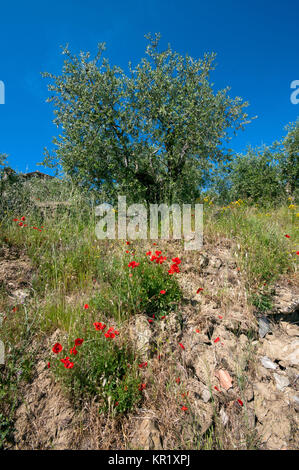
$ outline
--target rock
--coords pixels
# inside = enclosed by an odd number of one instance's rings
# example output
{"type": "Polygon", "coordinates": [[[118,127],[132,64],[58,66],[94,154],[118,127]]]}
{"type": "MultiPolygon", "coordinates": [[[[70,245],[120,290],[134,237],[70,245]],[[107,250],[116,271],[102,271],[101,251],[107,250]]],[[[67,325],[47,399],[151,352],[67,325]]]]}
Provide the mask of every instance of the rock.
{"type": "Polygon", "coordinates": [[[289,315],[299,310],[299,295],[298,291],[294,293],[294,289],[290,287],[280,286],[278,284],[275,288],[275,294],[273,298],[274,305],[273,306],[272,312],[275,314],[289,315]]]}
{"type": "Polygon", "coordinates": [[[204,388],[201,395],[202,399],[204,402],[205,403],[209,402],[211,398],[211,394],[209,390],[206,388],[204,388]]]}
{"type": "Polygon", "coordinates": [[[213,257],[210,262],[211,267],[215,269],[220,269],[220,268],[222,265],[223,264],[221,259],[219,258],[213,257]]]}
{"type": "Polygon", "coordinates": [[[261,424],[257,425],[257,430],[262,444],[265,444],[267,449],[272,450],[279,450],[288,448],[288,443],[290,439],[291,435],[291,427],[289,418],[286,413],[286,409],[281,409],[279,402],[269,411],[265,417],[262,426],[261,424]]]}
{"type": "Polygon", "coordinates": [[[273,369],[273,370],[277,369],[278,366],[274,363],[266,356],[265,356],[260,359],[263,366],[268,369],[273,369]]]}
{"type": "Polygon", "coordinates": [[[283,329],[285,333],[289,336],[294,337],[299,336],[299,328],[297,325],[293,325],[287,322],[282,322],[284,321],[280,322],[280,325],[283,329]]]}
{"type": "Polygon", "coordinates": [[[294,396],[291,397],[293,403],[296,411],[299,411],[299,396],[294,395],[294,396]]]}
{"type": "Polygon", "coordinates": [[[271,328],[269,320],[264,316],[259,318],[259,334],[260,338],[264,338],[267,334],[271,332],[271,328]]]}
{"type": "Polygon", "coordinates": [[[204,403],[201,401],[197,401],[194,405],[194,411],[200,425],[200,432],[203,434],[212,426],[213,422],[213,415],[214,411],[213,406],[211,403],[204,403]]]}
{"type": "Polygon", "coordinates": [[[248,384],[244,393],[244,397],[245,396],[247,402],[251,402],[254,398],[254,393],[252,385],[248,384]]]}
{"type": "Polygon", "coordinates": [[[152,338],[152,330],[149,324],[148,320],[146,316],[136,316],[134,320],[135,320],[134,325],[130,329],[130,335],[133,343],[143,359],[148,359],[150,354],[152,338]]]}
{"type": "Polygon", "coordinates": [[[211,355],[209,350],[206,350],[206,348],[203,344],[202,349],[198,351],[198,356],[196,357],[190,355],[187,360],[190,365],[194,367],[195,373],[199,380],[207,386],[209,386],[210,382],[210,376],[214,375],[215,359],[211,355]]]}
{"type": "Polygon", "coordinates": [[[265,399],[270,401],[273,400],[273,395],[275,390],[274,387],[274,385],[270,383],[272,382],[265,384],[267,383],[259,382],[255,382],[253,385],[253,386],[255,397],[259,396],[265,399]]]}
{"type": "Polygon", "coordinates": [[[150,418],[144,418],[141,423],[137,429],[136,437],[133,445],[139,447],[143,450],[162,450],[163,448],[161,435],[158,427],[156,421],[150,418]]]}
{"type": "Polygon", "coordinates": [[[232,388],[232,380],[229,374],[226,370],[221,369],[217,371],[216,370],[215,375],[218,379],[222,388],[224,388],[226,391],[232,388]]]}
{"type": "Polygon", "coordinates": [[[225,411],[224,412],[224,408],[221,408],[220,413],[221,420],[223,425],[226,426],[228,424],[229,418],[225,411]]]}
{"type": "Polygon", "coordinates": [[[281,391],[282,391],[290,384],[289,379],[285,376],[283,376],[275,373],[273,374],[276,382],[276,388],[281,391]]]}
{"type": "Polygon", "coordinates": [[[255,397],[254,404],[255,416],[256,414],[257,420],[262,424],[269,410],[267,403],[261,395],[255,397]]]}
{"type": "Polygon", "coordinates": [[[262,346],[262,350],[265,355],[274,360],[278,361],[282,361],[286,364],[293,365],[299,365],[299,339],[287,341],[283,338],[279,338],[275,337],[269,341],[265,341],[262,346]]]}
{"type": "Polygon", "coordinates": [[[200,258],[199,265],[201,269],[203,269],[207,267],[209,263],[209,258],[206,256],[202,254],[201,253],[200,258]]]}
{"type": "Polygon", "coordinates": [[[19,289],[12,292],[11,295],[15,300],[18,304],[19,303],[23,304],[30,295],[29,292],[21,289],[19,289]]]}

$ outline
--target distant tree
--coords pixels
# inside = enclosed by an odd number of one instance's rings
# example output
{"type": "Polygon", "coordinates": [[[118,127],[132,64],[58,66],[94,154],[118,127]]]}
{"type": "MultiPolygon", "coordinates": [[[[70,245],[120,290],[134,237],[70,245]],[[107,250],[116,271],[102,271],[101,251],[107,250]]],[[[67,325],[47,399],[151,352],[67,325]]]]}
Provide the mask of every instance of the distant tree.
{"type": "Polygon", "coordinates": [[[286,126],[287,133],[286,137],[282,140],[283,149],[281,155],[280,163],[282,171],[282,176],[286,185],[287,191],[294,195],[295,192],[299,193],[299,120],[298,121],[290,124],[286,126]]]}
{"type": "Polygon", "coordinates": [[[0,167],[2,167],[1,170],[2,170],[6,163],[6,162],[8,155],[3,153],[0,153],[0,167]]]}
{"type": "Polygon", "coordinates": [[[161,201],[188,200],[198,194],[198,187],[203,186],[209,171],[226,157],[221,145],[230,139],[232,134],[249,122],[243,108],[247,106],[239,97],[232,99],[228,96],[228,88],[214,92],[208,78],[214,67],[215,54],[205,54],[203,59],[195,60],[188,56],[183,57],[169,48],[162,52],[158,52],[160,35],[156,33],[155,37],[145,36],[149,41],[146,51],[146,56],[134,70],[129,62],[129,77],[118,66],[111,67],[106,59],[101,57],[106,44],[99,44],[95,59],[90,59],[90,53],[82,53],[78,56],[72,55],[67,47],[62,53],[66,55],[62,75],[56,76],[49,73],[42,74],[51,80],[49,90],[53,93],[48,101],[54,103],[55,124],[63,131],[54,141],[56,148],[53,156],[47,150],[43,164],[54,168],[60,164],[67,175],[78,184],[99,191],[104,190],[114,198],[118,192],[137,201],[157,202],[161,201]]]}
{"type": "Polygon", "coordinates": [[[284,185],[282,179],[281,169],[279,163],[280,156],[275,146],[271,147],[265,147],[255,149],[250,146],[245,154],[238,154],[234,160],[229,177],[230,181],[230,187],[228,193],[231,200],[240,199],[246,199],[255,203],[275,203],[281,200],[285,194],[284,185]]]}

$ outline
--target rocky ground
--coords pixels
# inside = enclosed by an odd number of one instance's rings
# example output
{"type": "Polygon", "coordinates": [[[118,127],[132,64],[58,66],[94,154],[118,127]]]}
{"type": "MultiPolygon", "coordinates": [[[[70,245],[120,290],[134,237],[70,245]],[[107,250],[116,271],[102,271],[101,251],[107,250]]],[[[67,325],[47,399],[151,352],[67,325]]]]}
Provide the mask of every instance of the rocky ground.
{"type": "MultiPolygon", "coordinates": [[[[205,245],[200,253],[178,251],[182,248],[174,243],[164,248],[169,258],[173,255],[182,258],[178,280],[185,296],[178,310],[172,313],[166,321],[152,326],[142,314],[130,320],[127,340],[133,339],[142,356],[150,365],[144,373],[144,381],[148,383],[142,407],[122,420],[109,416],[104,419],[96,411],[96,404],[86,404],[86,408],[75,412],[60,388],[51,377],[43,354],[38,358],[33,379],[22,391],[15,419],[15,449],[112,448],[175,449],[176,435],[207,437],[210,429],[216,426],[222,429],[222,443],[224,448],[298,449],[299,441],[298,433],[299,385],[299,287],[298,276],[283,278],[273,287],[273,305],[266,315],[260,315],[248,301],[245,286],[245,275],[237,265],[234,244],[229,240],[222,239],[214,246],[205,245]],[[170,369],[179,381],[181,405],[187,404],[188,410],[183,421],[171,411],[173,394],[165,386],[171,379],[170,369]]],[[[30,293],[31,266],[26,256],[13,248],[4,247],[1,252],[0,283],[7,290],[12,304],[16,301],[25,302],[30,293]]],[[[43,344],[45,351],[62,334],[58,331],[43,344]]]]}

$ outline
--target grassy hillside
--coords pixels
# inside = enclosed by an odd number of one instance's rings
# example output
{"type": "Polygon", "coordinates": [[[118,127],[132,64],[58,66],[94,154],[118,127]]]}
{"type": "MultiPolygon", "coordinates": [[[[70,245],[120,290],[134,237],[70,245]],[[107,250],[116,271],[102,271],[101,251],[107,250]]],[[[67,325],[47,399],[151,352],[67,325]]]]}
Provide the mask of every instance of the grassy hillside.
{"type": "Polygon", "coordinates": [[[0,378],[0,445],[5,448],[28,448],[32,445],[42,448],[84,448],[86,433],[93,434],[99,448],[137,448],[133,437],[144,410],[156,416],[164,435],[164,448],[185,449],[256,448],[260,446],[254,427],[247,414],[245,397],[250,375],[255,363],[254,343],[257,339],[256,315],[271,310],[274,285],[282,279],[297,283],[299,239],[299,208],[289,200],[279,209],[268,210],[236,201],[225,207],[217,207],[208,200],[204,200],[204,246],[201,252],[185,252],[182,241],[149,240],[145,241],[96,240],[94,206],[78,193],[50,188],[47,193],[37,182],[32,190],[35,200],[69,201],[70,205],[46,210],[20,199],[15,206],[6,208],[0,224],[1,265],[0,272],[0,310],[2,317],[1,338],[4,342],[6,355],[0,378]],[[232,291],[238,298],[242,296],[243,312],[235,336],[245,335],[247,342],[243,361],[235,371],[226,364],[235,382],[235,419],[230,437],[226,435],[219,413],[222,403],[211,377],[209,392],[212,417],[206,428],[186,385],[195,373],[188,365],[186,332],[194,318],[193,332],[207,335],[207,348],[217,348],[209,323],[212,314],[204,315],[204,305],[216,304],[214,325],[233,310],[236,300],[232,300],[232,291]],[[34,430],[21,433],[24,399],[29,389],[36,404],[42,399],[36,391],[38,377],[48,384],[46,393],[53,393],[47,399],[66,407],[56,413],[73,425],[72,437],[57,443],[54,436],[42,437],[40,442],[33,441],[34,430]],[[220,251],[227,248],[229,270],[227,276],[241,276],[239,282],[221,283],[216,274],[210,286],[206,287],[200,275],[203,253],[213,254],[217,246],[220,251]],[[177,265],[176,273],[169,274],[171,265],[177,265]],[[90,423],[97,423],[97,434],[90,423]]]}

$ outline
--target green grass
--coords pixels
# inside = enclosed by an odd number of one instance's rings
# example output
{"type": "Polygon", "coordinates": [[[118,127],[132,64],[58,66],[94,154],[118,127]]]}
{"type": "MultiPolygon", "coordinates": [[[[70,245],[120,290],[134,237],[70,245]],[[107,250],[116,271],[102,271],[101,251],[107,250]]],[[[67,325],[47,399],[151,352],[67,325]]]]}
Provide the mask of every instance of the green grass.
{"type": "Polygon", "coordinates": [[[260,285],[264,283],[273,284],[280,275],[289,271],[294,271],[297,261],[296,255],[294,253],[299,237],[299,219],[294,217],[294,212],[286,208],[282,208],[271,213],[244,205],[245,206],[236,207],[223,211],[218,220],[214,219],[211,210],[206,210],[205,225],[207,232],[211,233],[215,232],[229,238],[233,239],[238,249],[237,256],[240,266],[245,273],[249,287],[260,285]],[[290,235],[289,239],[285,237],[286,234],[290,235]]]}
{"type": "MultiPolygon", "coordinates": [[[[95,237],[95,219],[92,207],[76,194],[69,209],[63,210],[54,217],[43,220],[40,213],[30,212],[27,205],[18,204],[17,212],[7,212],[1,221],[0,242],[23,249],[31,260],[35,273],[33,281],[33,297],[27,307],[18,306],[18,315],[9,317],[2,329],[8,360],[0,374],[0,445],[10,438],[18,392],[24,383],[30,382],[40,339],[47,339],[57,328],[61,333],[62,352],[56,357],[49,348],[48,359],[51,365],[48,373],[55,375],[76,407],[80,407],[86,400],[96,398],[101,413],[127,413],[142,404],[142,394],[138,388],[143,379],[138,364],[140,360],[128,342],[123,341],[128,323],[133,316],[142,314],[156,322],[180,306],[182,294],[175,277],[168,274],[171,259],[160,265],[150,260],[140,242],[133,242],[128,246],[124,241],[100,242],[95,237]],[[94,330],[93,322],[102,322],[119,330],[121,334],[114,338],[106,338],[103,332],[94,330]],[[77,355],[70,354],[75,338],[84,338],[83,344],[77,347],[77,355]],[[74,363],[74,368],[66,369],[60,359],[68,356],[74,363]],[[25,216],[27,227],[20,227],[12,218],[25,216]],[[130,260],[140,264],[135,268],[128,267],[130,260]],[[44,226],[40,231],[32,228],[44,226]],[[89,305],[88,309],[83,308],[85,303],[89,305]]],[[[281,274],[293,273],[297,270],[298,257],[295,253],[299,236],[299,220],[287,206],[269,211],[243,205],[233,205],[215,217],[215,208],[208,204],[204,209],[204,237],[212,243],[224,237],[233,241],[237,262],[246,280],[251,302],[261,313],[271,309],[271,287],[281,274]]],[[[202,448],[223,448],[213,424],[204,437],[203,442],[195,444],[202,448]]],[[[7,307],[3,294],[0,300],[3,309],[7,307]]]]}
{"type": "Polygon", "coordinates": [[[133,408],[141,399],[141,394],[138,389],[140,382],[138,367],[132,351],[126,346],[120,346],[116,343],[114,338],[106,338],[102,331],[93,330],[90,328],[84,332],[86,338],[82,345],[76,347],[77,355],[70,354],[70,348],[74,347],[74,342],[68,342],[68,346],[59,354],[57,358],[51,360],[51,369],[60,380],[66,390],[71,401],[76,406],[85,401],[89,397],[96,396],[99,403],[99,409],[102,414],[114,407],[117,413],[123,413],[133,408]],[[59,359],[69,357],[74,364],[73,368],[67,370],[59,359]]]}

